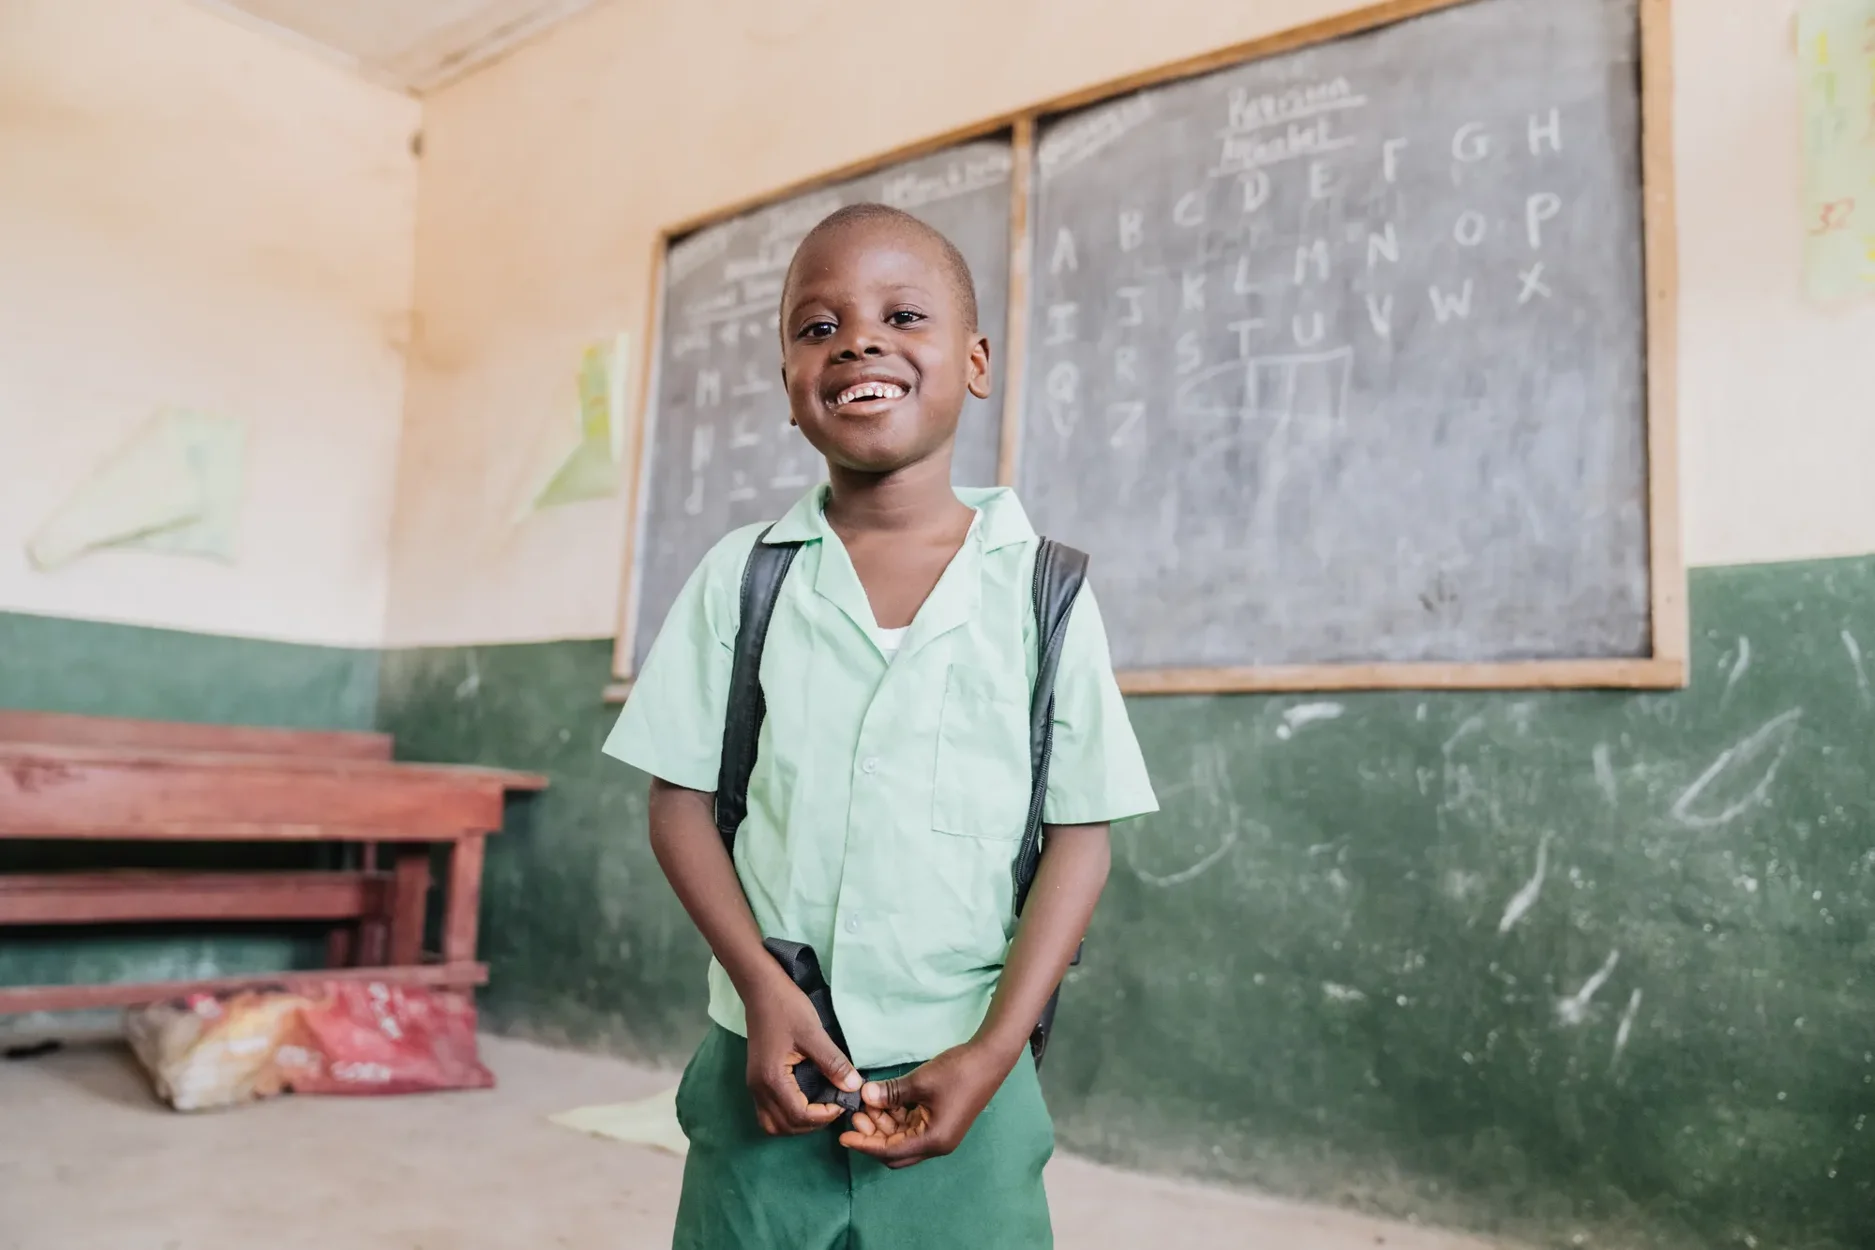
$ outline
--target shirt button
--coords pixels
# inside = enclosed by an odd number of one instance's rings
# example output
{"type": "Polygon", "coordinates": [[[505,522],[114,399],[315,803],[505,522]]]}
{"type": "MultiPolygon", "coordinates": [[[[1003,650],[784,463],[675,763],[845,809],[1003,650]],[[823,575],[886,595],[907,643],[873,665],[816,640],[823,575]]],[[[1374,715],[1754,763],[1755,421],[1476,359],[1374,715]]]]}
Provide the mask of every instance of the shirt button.
{"type": "Polygon", "coordinates": [[[850,916],[846,922],[846,930],[850,933],[857,933],[860,927],[860,920],[858,915],[850,916]]]}
{"type": "Polygon", "coordinates": [[[879,765],[879,760],[875,757],[867,757],[861,764],[862,771],[868,775],[874,774],[878,771],[879,765]]]}

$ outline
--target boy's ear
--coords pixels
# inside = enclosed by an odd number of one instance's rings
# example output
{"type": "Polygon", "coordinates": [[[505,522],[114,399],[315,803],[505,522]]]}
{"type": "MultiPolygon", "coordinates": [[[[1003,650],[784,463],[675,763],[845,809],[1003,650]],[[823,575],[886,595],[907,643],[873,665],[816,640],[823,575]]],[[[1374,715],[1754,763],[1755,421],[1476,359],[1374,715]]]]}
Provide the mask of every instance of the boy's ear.
{"type": "Polygon", "coordinates": [[[980,399],[988,399],[992,389],[991,377],[990,344],[987,336],[978,334],[971,343],[968,359],[967,385],[969,393],[980,399]]]}

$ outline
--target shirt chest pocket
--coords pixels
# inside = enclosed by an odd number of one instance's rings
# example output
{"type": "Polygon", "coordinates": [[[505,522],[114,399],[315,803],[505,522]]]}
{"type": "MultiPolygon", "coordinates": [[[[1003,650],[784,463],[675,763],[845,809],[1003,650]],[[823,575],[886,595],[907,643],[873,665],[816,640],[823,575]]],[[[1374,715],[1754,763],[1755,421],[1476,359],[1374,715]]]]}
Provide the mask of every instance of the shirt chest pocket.
{"type": "Polygon", "coordinates": [[[939,832],[972,838],[1017,841],[1024,833],[1030,796],[1027,692],[1018,684],[1013,690],[984,669],[953,663],[947,673],[936,751],[932,827],[939,832]]]}

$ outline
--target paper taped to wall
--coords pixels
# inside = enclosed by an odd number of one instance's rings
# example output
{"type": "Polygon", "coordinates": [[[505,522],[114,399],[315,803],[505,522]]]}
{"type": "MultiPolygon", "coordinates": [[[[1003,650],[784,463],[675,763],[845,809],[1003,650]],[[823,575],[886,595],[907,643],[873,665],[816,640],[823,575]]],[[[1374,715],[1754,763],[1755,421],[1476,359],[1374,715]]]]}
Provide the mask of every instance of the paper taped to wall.
{"type": "Polygon", "coordinates": [[[1828,303],[1875,291],[1875,0],[1807,0],[1799,14],[1798,33],[1804,96],[1806,287],[1811,298],[1828,303]]]}
{"type": "Polygon", "coordinates": [[[530,493],[518,520],[540,509],[610,497],[619,490],[624,447],[625,388],[629,334],[620,334],[611,344],[591,343],[583,350],[578,376],[577,440],[572,449],[559,454],[554,467],[530,493]]]}
{"type": "Polygon", "coordinates": [[[107,548],[132,549],[232,560],[243,487],[246,433],[242,421],[184,409],[160,410],[74,489],[27,542],[27,557],[36,568],[49,571],[70,563],[89,552],[107,548]]]}

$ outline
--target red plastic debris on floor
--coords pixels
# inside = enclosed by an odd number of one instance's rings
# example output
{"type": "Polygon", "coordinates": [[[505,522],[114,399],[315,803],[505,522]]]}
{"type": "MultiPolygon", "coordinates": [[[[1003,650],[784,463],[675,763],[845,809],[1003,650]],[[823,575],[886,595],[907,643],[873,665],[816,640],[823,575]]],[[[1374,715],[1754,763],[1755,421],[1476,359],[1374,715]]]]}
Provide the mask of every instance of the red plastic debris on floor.
{"type": "Polygon", "coordinates": [[[224,996],[201,995],[131,1011],[126,1018],[131,1044],[161,1098],[180,1111],[224,1107],[289,1091],[312,1094],[383,1095],[493,1087],[495,1077],[478,1061],[474,1004],[460,993],[378,983],[332,982],[322,986],[250,991],[224,996]]]}

